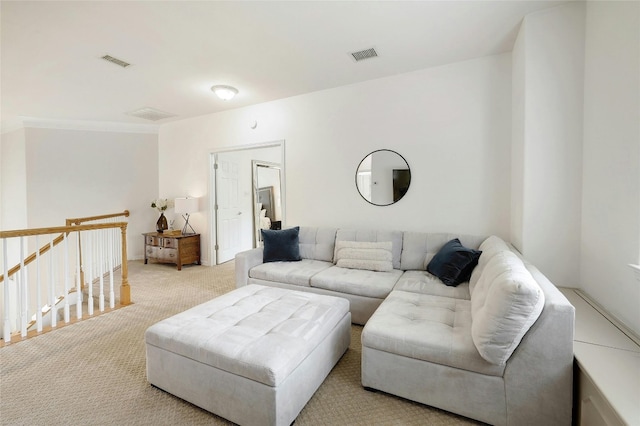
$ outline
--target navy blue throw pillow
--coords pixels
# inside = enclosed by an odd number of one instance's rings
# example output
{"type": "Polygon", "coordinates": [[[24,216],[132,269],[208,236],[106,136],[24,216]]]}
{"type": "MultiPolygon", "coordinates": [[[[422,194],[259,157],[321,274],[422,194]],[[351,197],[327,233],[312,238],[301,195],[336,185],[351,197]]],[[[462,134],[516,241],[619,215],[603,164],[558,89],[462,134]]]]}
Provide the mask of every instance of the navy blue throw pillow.
{"type": "Polygon", "coordinates": [[[482,252],[480,251],[464,247],[457,238],[447,242],[433,258],[427,266],[427,271],[439,278],[442,282],[448,286],[456,286],[461,283],[469,280],[472,272],[475,267],[482,252]]]}
{"type": "Polygon", "coordinates": [[[299,227],[295,227],[283,230],[260,230],[264,244],[263,257],[263,263],[281,261],[301,261],[299,246],[299,227]]]}

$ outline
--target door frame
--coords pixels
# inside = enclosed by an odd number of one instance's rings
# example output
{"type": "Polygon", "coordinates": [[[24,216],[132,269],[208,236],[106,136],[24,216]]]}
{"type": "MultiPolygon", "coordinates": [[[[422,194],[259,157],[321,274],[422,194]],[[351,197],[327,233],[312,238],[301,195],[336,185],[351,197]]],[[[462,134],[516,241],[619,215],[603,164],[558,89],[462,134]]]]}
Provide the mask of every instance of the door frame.
{"type": "MultiPolygon", "coordinates": [[[[286,192],[285,139],[273,141],[229,147],[216,148],[209,152],[209,177],[208,181],[209,189],[209,215],[208,219],[209,225],[209,246],[211,265],[217,265],[217,252],[215,247],[218,243],[217,238],[217,212],[215,208],[217,204],[215,165],[219,154],[231,152],[276,147],[280,147],[281,151],[281,155],[280,164],[281,162],[282,219],[283,227],[286,220],[286,192]]],[[[255,234],[255,229],[251,231],[255,234]]]]}

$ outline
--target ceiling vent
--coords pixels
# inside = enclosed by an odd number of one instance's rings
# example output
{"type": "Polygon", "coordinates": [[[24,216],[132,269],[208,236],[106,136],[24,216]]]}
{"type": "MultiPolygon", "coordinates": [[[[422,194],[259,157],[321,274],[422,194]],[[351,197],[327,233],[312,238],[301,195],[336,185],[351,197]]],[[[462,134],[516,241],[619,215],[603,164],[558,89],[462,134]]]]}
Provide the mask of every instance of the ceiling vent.
{"type": "Polygon", "coordinates": [[[366,59],[378,57],[378,55],[375,49],[373,48],[363,50],[359,51],[350,53],[350,54],[356,62],[361,61],[366,59]]]}
{"type": "Polygon", "coordinates": [[[109,55],[106,55],[101,58],[107,61],[125,68],[131,65],[131,64],[117,58],[113,57],[109,55]]]}
{"type": "Polygon", "coordinates": [[[146,119],[147,120],[156,121],[172,117],[176,117],[176,115],[148,107],[144,107],[137,110],[126,113],[128,115],[134,116],[140,118],[146,119]]]}

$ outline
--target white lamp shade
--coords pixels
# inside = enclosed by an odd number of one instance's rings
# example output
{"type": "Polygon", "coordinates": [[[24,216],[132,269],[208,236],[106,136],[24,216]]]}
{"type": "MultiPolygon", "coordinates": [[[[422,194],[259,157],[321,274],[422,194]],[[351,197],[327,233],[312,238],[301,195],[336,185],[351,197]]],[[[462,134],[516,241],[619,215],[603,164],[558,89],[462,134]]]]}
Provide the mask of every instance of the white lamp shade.
{"type": "Polygon", "coordinates": [[[176,213],[183,214],[190,214],[199,211],[199,198],[176,198],[174,206],[176,213]]]}

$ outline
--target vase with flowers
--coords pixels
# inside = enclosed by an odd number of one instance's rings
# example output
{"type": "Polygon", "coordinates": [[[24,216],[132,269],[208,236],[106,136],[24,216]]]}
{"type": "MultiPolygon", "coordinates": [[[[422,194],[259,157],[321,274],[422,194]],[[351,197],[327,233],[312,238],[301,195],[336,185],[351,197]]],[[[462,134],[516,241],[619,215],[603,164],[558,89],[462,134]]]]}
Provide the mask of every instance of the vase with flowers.
{"type": "Polygon", "coordinates": [[[158,233],[163,233],[168,227],[168,223],[164,213],[166,209],[170,207],[170,202],[166,199],[156,199],[151,202],[151,207],[156,209],[160,212],[160,216],[156,223],[156,229],[158,233]]]}

